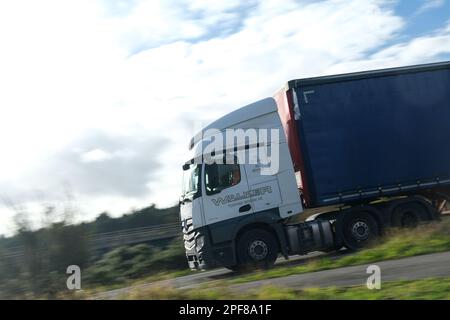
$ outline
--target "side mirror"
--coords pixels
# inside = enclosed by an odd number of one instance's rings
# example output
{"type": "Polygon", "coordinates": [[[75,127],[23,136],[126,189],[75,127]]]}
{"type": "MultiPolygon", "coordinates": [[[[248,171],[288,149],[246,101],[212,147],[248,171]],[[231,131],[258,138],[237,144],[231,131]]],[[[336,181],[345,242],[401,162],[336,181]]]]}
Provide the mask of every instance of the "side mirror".
{"type": "Polygon", "coordinates": [[[217,187],[219,188],[215,188],[214,190],[207,190],[207,194],[209,195],[213,195],[218,194],[224,189],[220,187],[217,187]]]}
{"type": "Polygon", "coordinates": [[[182,167],[183,171],[185,171],[189,169],[190,168],[190,164],[188,163],[184,164],[182,167]]]}

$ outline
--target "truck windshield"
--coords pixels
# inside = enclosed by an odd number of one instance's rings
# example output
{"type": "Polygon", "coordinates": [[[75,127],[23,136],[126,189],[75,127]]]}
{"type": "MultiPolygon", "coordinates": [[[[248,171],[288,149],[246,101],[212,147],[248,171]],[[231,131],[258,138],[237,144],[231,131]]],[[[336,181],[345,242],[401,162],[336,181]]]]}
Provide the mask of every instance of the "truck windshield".
{"type": "Polygon", "coordinates": [[[183,174],[183,179],[182,194],[183,198],[192,196],[193,195],[198,192],[199,185],[200,169],[200,165],[198,164],[189,164],[191,165],[186,165],[182,168],[184,169],[183,174]]]}

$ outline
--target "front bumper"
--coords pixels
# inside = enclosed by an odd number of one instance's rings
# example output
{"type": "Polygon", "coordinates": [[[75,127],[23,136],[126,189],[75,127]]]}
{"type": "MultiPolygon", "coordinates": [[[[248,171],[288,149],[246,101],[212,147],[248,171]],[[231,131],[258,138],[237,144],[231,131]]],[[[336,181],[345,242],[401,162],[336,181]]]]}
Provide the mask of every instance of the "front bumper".
{"type": "Polygon", "coordinates": [[[214,259],[210,255],[210,250],[207,249],[211,247],[211,242],[206,232],[202,232],[203,227],[195,230],[188,225],[188,228],[183,228],[184,235],[183,237],[187,260],[189,265],[190,269],[195,270],[204,270],[212,268],[216,266],[214,259]],[[198,245],[198,239],[203,236],[203,244],[200,248],[198,245]]]}
{"type": "Polygon", "coordinates": [[[189,266],[191,270],[205,270],[213,268],[218,266],[214,260],[209,255],[207,250],[203,250],[197,251],[194,245],[194,248],[190,249],[191,250],[186,249],[186,256],[189,266]]]}
{"type": "Polygon", "coordinates": [[[183,223],[183,237],[187,260],[191,270],[205,270],[219,267],[223,267],[236,265],[233,247],[231,243],[220,245],[214,245],[209,235],[207,227],[198,228],[194,230],[191,221],[188,220],[183,223]],[[197,240],[199,237],[203,237],[203,244],[201,247],[197,246],[197,240]]]}

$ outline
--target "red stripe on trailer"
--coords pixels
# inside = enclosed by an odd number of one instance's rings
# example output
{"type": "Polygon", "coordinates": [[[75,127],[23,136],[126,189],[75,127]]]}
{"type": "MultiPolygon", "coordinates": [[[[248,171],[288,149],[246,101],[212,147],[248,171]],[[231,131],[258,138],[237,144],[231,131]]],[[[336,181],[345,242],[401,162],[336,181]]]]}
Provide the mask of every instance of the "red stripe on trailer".
{"type": "Polygon", "coordinates": [[[300,142],[297,127],[295,120],[294,113],[293,93],[291,89],[287,91],[283,88],[273,96],[277,104],[278,113],[280,117],[290,152],[295,172],[300,172],[302,182],[302,186],[298,186],[302,191],[306,207],[310,202],[310,197],[304,162],[302,155],[300,142]]]}

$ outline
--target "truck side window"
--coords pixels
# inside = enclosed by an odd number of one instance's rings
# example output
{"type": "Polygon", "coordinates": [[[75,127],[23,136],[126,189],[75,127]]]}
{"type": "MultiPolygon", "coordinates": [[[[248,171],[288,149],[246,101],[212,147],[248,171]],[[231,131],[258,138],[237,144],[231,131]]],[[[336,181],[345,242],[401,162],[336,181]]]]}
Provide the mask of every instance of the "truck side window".
{"type": "Polygon", "coordinates": [[[209,165],[205,165],[205,183],[206,193],[209,195],[217,193],[225,189],[233,186],[238,184],[241,180],[240,166],[237,163],[233,164],[217,164],[216,163],[209,165]]]}

